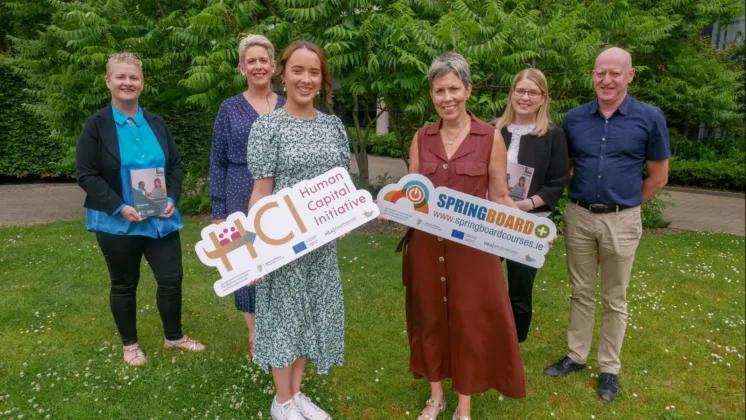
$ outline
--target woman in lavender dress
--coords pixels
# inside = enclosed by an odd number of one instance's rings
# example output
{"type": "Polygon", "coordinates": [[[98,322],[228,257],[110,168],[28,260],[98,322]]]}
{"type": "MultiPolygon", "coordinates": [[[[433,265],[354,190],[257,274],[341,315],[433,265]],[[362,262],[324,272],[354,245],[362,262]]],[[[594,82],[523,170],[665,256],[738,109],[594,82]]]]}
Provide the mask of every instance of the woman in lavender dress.
{"type": "MultiPolygon", "coordinates": [[[[271,78],[276,66],[274,47],[266,37],[259,35],[249,35],[239,42],[239,70],[247,78],[248,88],[245,92],[227,99],[221,104],[214,126],[210,166],[210,187],[213,223],[219,223],[225,220],[227,216],[238,211],[247,212],[249,198],[253,189],[253,179],[246,165],[247,149],[247,142],[252,125],[260,115],[268,114],[282,107],[286,99],[274,93],[271,88],[271,78]]],[[[245,287],[234,292],[236,308],[243,313],[249,332],[249,348],[252,359],[255,330],[255,287],[245,287]]]]}

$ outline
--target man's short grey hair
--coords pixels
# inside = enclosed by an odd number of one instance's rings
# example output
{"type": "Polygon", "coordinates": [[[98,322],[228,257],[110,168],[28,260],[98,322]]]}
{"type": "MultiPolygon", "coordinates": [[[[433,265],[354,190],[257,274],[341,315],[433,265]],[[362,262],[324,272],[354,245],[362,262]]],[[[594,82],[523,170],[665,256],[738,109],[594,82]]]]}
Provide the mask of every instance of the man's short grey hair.
{"type": "Polygon", "coordinates": [[[457,53],[451,52],[447,52],[434,60],[429,69],[428,74],[428,78],[431,85],[435,78],[451,73],[456,75],[463,83],[466,88],[471,83],[470,70],[469,66],[464,57],[457,53]]]}

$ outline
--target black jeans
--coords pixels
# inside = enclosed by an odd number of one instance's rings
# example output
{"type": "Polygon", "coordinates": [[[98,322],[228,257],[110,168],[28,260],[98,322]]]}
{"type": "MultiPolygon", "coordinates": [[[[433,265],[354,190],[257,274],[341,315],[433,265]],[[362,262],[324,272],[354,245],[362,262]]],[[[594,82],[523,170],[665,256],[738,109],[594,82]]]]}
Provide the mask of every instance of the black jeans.
{"type": "Polygon", "coordinates": [[[518,263],[510,260],[506,260],[508,276],[509,295],[513,312],[519,343],[526,340],[532,318],[532,292],[534,280],[538,270],[535,268],[518,263]]]}
{"type": "Polygon", "coordinates": [[[182,284],[183,273],[180,236],[178,230],[164,237],[156,238],[141,236],[114,235],[97,231],[96,236],[101,250],[106,260],[111,280],[110,303],[113,316],[124,346],[137,343],[136,312],[136,291],[140,276],[140,265],[143,254],[151,268],[157,283],[157,304],[163,325],[165,338],[169,340],[177,340],[183,337],[181,326],[182,284]]]}

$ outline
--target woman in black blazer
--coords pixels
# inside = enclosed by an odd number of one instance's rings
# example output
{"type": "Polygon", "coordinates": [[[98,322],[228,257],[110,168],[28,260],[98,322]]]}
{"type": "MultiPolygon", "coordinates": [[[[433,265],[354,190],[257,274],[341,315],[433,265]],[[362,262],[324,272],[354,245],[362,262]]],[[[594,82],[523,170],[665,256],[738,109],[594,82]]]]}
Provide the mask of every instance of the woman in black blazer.
{"type": "MultiPolygon", "coordinates": [[[[566,140],[563,130],[551,122],[547,82],[543,73],[534,67],[519,72],[514,79],[504,114],[496,121],[496,127],[501,133],[507,148],[508,170],[516,184],[525,172],[515,164],[528,167],[532,173],[530,184],[525,198],[515,196],[516,204],[521,210],[542,216],[549,216],[561,197],[569,176],[569,164],[566,140]]],[[[507,260],[509,291],[519,342],[523,342],[527,338],[532,316],[532,291],[537,269],[513,261],[507,260]]],[[[519,192],[522,187],[509,186],[519,192]]]]}
{"type": "Polygon", "coordinates": [[[139,279],[141,259],[145,257],[151,268],[158,285],[157,302],[165,333],[164,347],[200,352],[206,347],[182,333],[181,322],[182,286],[183,271],[179,231],[184,225],[176,206],[180,196],[183,171],[177,147],[167,126],[161,118],[140,108],[137,102],[144,85],[141,61],[131,53],[120,53],[110,56],[106,66],[106,83],[112,98],[110,104],[87,119],[78,141],[76,152],[76,172],[78,183],[86,193],[85,201],[87,230],[94,232],[107,264],[111,280],[110,299],[111,308],[123,345],[123,360],[128,365],[143,365],[147,360],[138,342],[136,324],[136,290],[139,279]],[[165,207],[152,203],[147,204],[147,209],[154,209],[154,215],[146,217],[135,209],[133,196],[141,184],[153,185],[156,179],[165,179],[164,200],[159,200],[165,207]]]}

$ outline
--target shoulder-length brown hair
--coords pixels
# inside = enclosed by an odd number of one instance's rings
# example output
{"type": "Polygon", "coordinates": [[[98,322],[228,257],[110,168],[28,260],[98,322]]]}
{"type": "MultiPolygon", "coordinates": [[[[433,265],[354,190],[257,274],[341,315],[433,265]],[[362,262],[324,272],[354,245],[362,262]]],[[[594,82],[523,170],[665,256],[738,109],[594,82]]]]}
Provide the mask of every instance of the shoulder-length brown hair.
{"type": "Polygon", "coordinates": [[[322,81],[321,88],[324,92],[325,104],[330,112],[333,112],[332,85],[330,72],[327,61],[323,52],[318,46],[310,42],[303,40],[296,40],[286,47],[283,51],[277,67],[275,75],[279,76],[283,74],[288,60],[295,51],[301,49],[305,49],[314,52],[319,58],[321,66],[322,76],[322,81]]]}
{"type": "Polygon", "coordinates": [[[537,111],[535,119],[535,128],[532,134],[539,136],[546,134],[552,123],[550,113],[550,98],[548,92],[548,84],[545,76],[539,69],[533,68],[527,68],[518,73],[515,77],[512,84],[504,114],[496,121],[496,129],[499,130],[513,122],[515,118],[515,112],[512,105],[511,96],[519,82],[526,79],[536,84],[545,98],[544,102],[537,111]]]}

